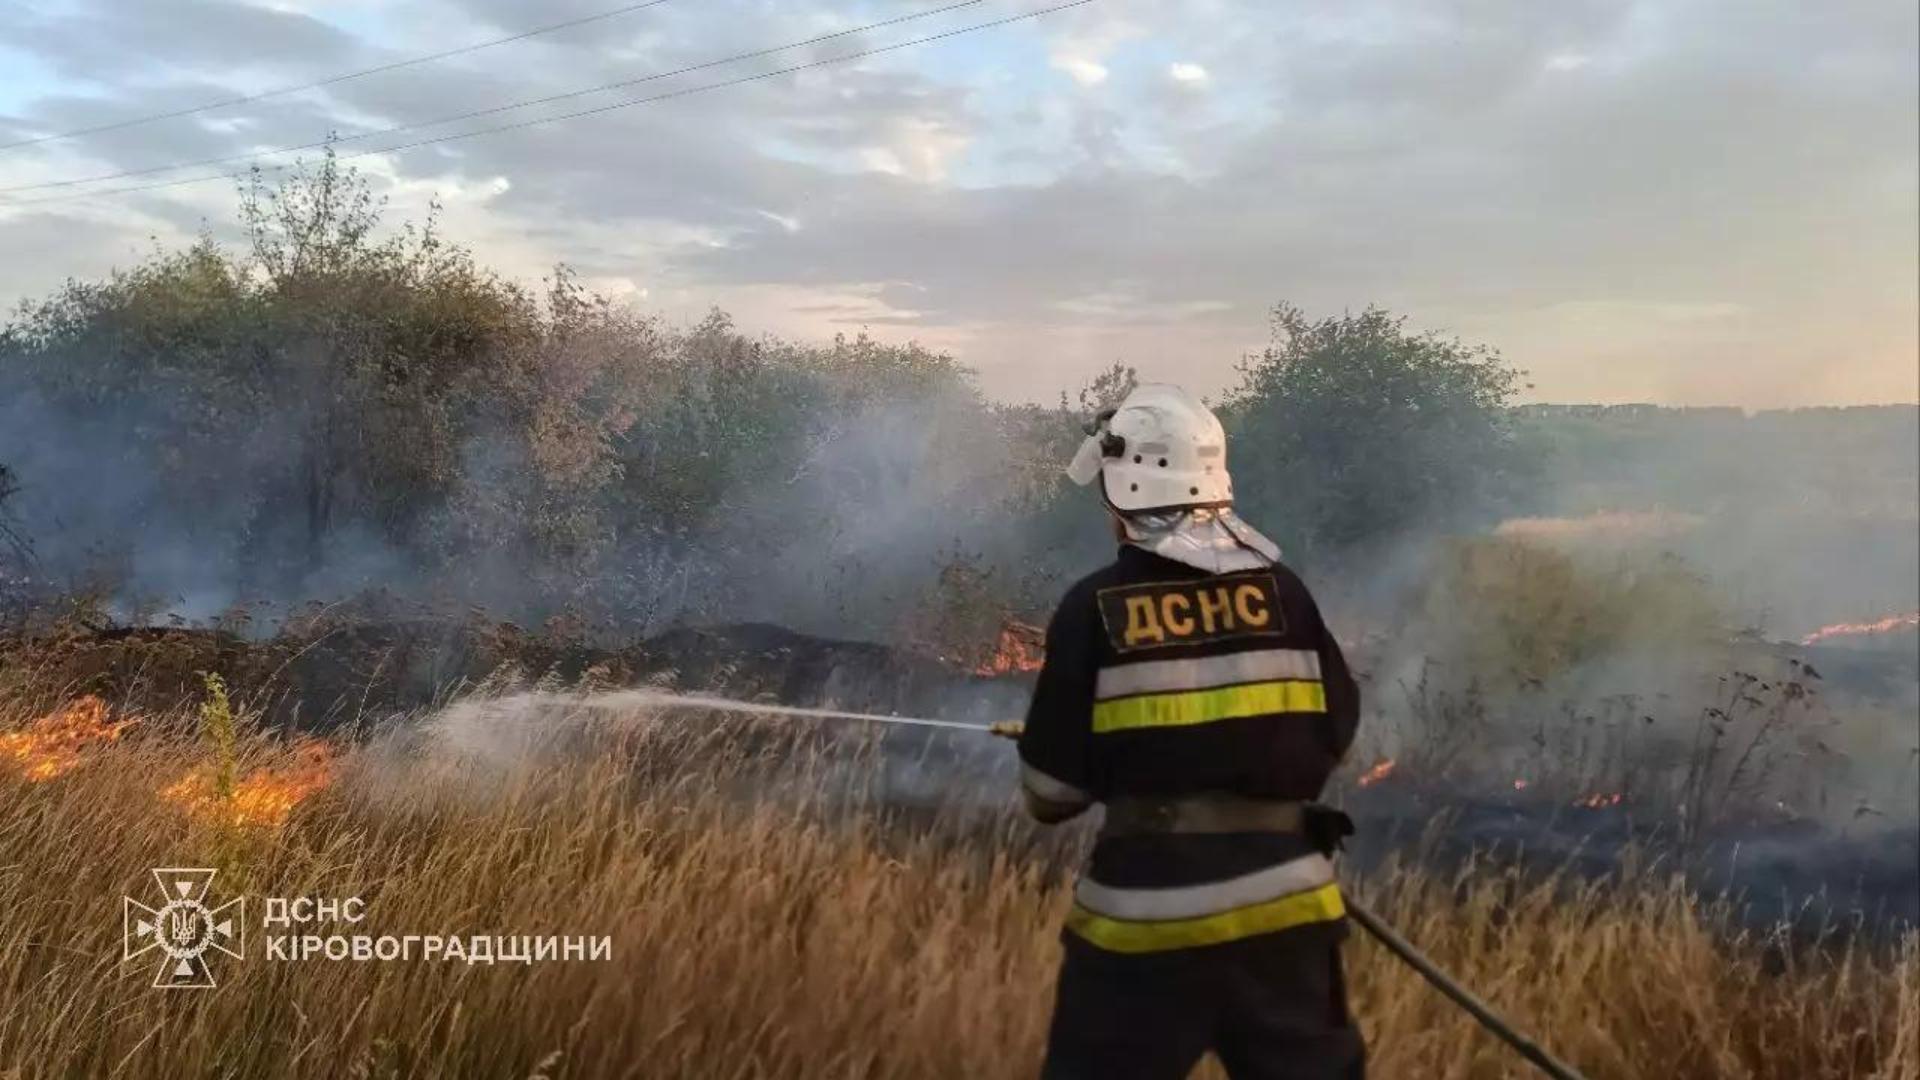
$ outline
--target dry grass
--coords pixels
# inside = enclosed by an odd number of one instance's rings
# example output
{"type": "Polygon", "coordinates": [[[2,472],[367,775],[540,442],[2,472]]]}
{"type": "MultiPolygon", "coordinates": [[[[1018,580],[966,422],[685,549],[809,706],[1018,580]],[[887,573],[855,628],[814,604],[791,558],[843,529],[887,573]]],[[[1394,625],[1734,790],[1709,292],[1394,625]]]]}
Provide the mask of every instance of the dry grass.
{"type": "MultiPolygon", "coordinates": [[[[37,783],[0,769],[0,987],[0,1071],[23,1076],[400,1076],[995,1077],[1033,1074],[1047,1021],[1065,889],[1055,868],[1084,835],[1057,845],[1007,814],[898,819],[845,797],[846,763],[812,738],[739,725],[673,721],[565,729],[531,746],[465,739],[469,754],[400,737],[376,738],[340,757],[337,781],[276,828],[221,824],[158,798],[157,791],[208,761],[184,720],[151,720],[63,776],[37,783]],[[259,896],[365,897],[365,922],[317,930],[375,934],[574,934],[611,937],[612,960],[521,965],[267,960],[259,896]],[[221,891],[249,895],[247,960],[227,962],[213,991],[154,991],[148,961],[120,962],[120,895],[147,891],[150,866],[222,865],[221,891]]],[[[1764,944],[1728,933],[1723,916],[1652,877],[1627,892],[1527,884],[1488,868],[1445,880],[1404,869],[1359,884],[1378,911],[1595,1080],[1635,1077],[1920,1078],[1920,947],[1912,938],[1888,956],[1845,951],[1768,966],[1764,944]]],[[[1371,1044],[1376,1077],[1527,1076],[1524,1066],[1368,941],[1348,945],[1356,1007],[1371,1044]]],[[[237,766],[245,776],[289,752],[243,732],[237,766]]]]}

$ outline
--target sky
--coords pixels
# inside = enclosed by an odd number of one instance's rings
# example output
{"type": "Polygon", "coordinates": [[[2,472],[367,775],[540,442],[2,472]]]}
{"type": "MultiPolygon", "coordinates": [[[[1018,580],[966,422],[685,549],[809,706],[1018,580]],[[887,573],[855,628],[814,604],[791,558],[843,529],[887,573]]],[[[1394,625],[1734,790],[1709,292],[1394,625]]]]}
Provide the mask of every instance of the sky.
{"type": "MultiPolygon", "coordinates": [[[[316,88],[113,130],[0,149],[0,306],[47,294],[68,278],[95,279],[205,231],[235,242],[235,181],[252,156],[332,134],[386,198],[394,221],[442,204],[444,231],[516,279],[533,282],[566,262],[595,289],[678,323],[720,306],[744,329],[799,339],[864,331],[943,349],[978,371],[983,388],[1004,399],[1051,401],[1116,361],[1215,394],[1236,381],[1236,364],[1269,342],[1269,313],[1277,301],[1328,316],[1377,304],[1405,316],[1412,328],[1487,344],[1529,373],[1529,400],[1735,405],[1749,407],[1920,400],[1920,24],[1916,4],[1830,0],[1104,0],[933,41],[904,43],[1026,13],[1063,0],[668,0],[592,23],[316,88]],[[895,19],[892,25],[637,84],[633,80],[895,19]],[[515,129],[389,152],[386,146],[506,124],[515,129]],[[709,91],[699,87],[824,60],[818,67],[709,91]],[[459,113],[499,109],[474,120],[431,123],[459,113]],[[221,166],[145,171],[221,157],[221,166]],[[140,176],[38,187],[139,170],[140,176]]],[[[0,144],[136,119],[311,82],[623,7],[623,0],[58,0],[0,5],[0,144]]]]}

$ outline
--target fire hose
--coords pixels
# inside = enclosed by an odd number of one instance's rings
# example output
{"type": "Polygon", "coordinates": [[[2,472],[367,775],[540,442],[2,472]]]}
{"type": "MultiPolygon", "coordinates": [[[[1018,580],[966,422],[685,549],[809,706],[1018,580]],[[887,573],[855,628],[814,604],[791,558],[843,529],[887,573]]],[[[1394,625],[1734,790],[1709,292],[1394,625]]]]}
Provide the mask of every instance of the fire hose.
{"type": "MultiPolygon", "coordinates": [[[[1369,935],[1492,1033],[1553,1080],[1585,1080],[1580,1073],[1521,1032],[1362,904],[1349,896],[1343,898],[1346,911],[1369,935]]],[[[953,729],[981,732],[1008,739],[1018,739],[1025,725],[1016,721],[999,721],[987,724],[765,704],[704,696],[658,695],[662,704],[719,710],[857,721],[893,725],[953,729]]]]}

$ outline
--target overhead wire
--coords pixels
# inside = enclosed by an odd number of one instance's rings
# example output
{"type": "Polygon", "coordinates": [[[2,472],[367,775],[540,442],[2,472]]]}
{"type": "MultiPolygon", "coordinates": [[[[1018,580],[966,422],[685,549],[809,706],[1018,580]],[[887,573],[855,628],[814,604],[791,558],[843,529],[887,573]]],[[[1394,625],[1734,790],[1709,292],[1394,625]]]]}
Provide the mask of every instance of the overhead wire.
{"type": "Polygon", "coordinates": [[[42,135],[0,144],[0,152],[28,146],[110,132],[336,85],[365,77],[468,54],[662,5],[671,0],[647,0],[593,14],[537,27],[499,38],[390,62],[305,83],[246,94],[167,112],[146,115],[103,124],[42,135]]]}
{"type": "MultiPolygon", "coordinates": [[[[888,45],[878,46],[730,79],[566,113],[514,122],[339,155],[337,160],[346,161],[545,125],[717,90],[888,53],[1035,18],[1090,4],[1096,0],[1070,0],[1062,3],[888,45]]],[[[220,180],[238,180],[250,174],[244,170],[32,199],[0,201],[0,207],[21,207],[135,193],[220,180]]],[[[299,150],[329,147],[339,143],[470,118],[462,116],[361,134],[200,164],[224,163],[231,160],[246,160],[299,150]]],[[[761,56],[860,31],[855,29],[739,57],[761,56]]],[[[542,100],[475,112],[472,117],[546,102],[542,100]]],[[[966,0],[948,7],[920,13],[920,17],[979,3],[983,0],[966,0]]],[[[649,81],[676,73],[664,73],[610,86],[649,81]]],[[[863,28],[870,29],[907,20],[903,17],[863,28]]],[[[713,61],[684,70],[695,70],[729,61],[713,61]]],[[[291,166],[255,166],[276,172],[291,166]]],[[[595,90],[586,90],[560,96],[580,96],[595,90]]]]}
{"type": "Polygon", "coordinates": [[[645,84],[822,43],[979,5],[987,0],[957,0],[946,5],[780,45],[726,56],[661,72],[434,118],[344,135],[338,135],[305,143],[66,179],[0,187],[0,194],[68,187],[187,169],[230,164],[340,145],[534,107],[645,84]]]}

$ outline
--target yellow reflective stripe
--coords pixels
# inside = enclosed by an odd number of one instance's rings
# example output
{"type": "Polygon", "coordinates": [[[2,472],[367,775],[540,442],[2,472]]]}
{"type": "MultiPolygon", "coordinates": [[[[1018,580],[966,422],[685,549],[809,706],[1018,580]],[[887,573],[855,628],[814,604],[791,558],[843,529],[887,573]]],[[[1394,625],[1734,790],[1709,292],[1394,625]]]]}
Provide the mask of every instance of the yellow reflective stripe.
{"type": "Polygon", "coordinates": [[[1094,734],[1144,728],[1198,725],[1228,719],[1275,713],[1296,712],[1321,713],[1326,711],[1324,684],[1316,680],[1283,680],[1176,693],[1146,695],[1094,703],[1091,726],[1094,734]]]}
{"type": "Polygon", "coordinates": [[[1334,921],[1344,916],[1345,910],[1337,884],[1331,883],[1318,888],[1208,916],[1168,921],[1127,921],[1100,915],[1076,904],[1067,917],[1067,928],[1094,946],[1118,953],[1144,953],[1219,944],[1317,922],[1334,921]]]}

